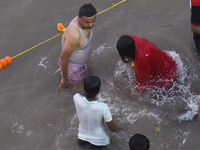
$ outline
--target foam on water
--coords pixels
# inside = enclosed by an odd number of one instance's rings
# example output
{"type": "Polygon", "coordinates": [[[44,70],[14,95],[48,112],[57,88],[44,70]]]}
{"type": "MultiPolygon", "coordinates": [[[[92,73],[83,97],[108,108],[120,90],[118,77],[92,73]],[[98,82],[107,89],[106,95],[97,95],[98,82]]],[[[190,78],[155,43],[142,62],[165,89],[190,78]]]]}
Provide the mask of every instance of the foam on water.
{"type": "Polygon", "coordinates": [[[187,105],[187,109],[188,109],[186,113],[182,114],[179,116],[177,117],[181,120],[192,120],[194,116],[198,113],[198,106],[199,108],[198,104],[200,100],[200,95],[191,95],[188,99],[188,101],[186,101],[187,105]]]}
{"type": "Polygon", "coordinates": [[[113,47],[111,46],[106,47],[106,43],[105,43],[101,45],[91,54],[91,57],[97,56],[97,55],[107,49],[109,49],[113,47]]]}
{"type": "MultiPolygon", "coordinates": [[[[50,64],[47,57],[42,57],[41,55],[40,61],[38,65],[39,66],[43,68],[43,69],[47,71],[47,73],[51,75],[54,75],[61,70],[60,69],[59,67],[56,68],[55,66],[56,70],[52,67],[52,64],[50,64]]],[[[57,66],[59,66],[59,63],[57,63],[57,66]]]]}
{"type": "Polygon", "coordinates": [[[46,62],[47,58],[48,57],[41,57],[41,60],[38,65],[42,67],[46,70],[48,62],[47,60],[46,62]]]}

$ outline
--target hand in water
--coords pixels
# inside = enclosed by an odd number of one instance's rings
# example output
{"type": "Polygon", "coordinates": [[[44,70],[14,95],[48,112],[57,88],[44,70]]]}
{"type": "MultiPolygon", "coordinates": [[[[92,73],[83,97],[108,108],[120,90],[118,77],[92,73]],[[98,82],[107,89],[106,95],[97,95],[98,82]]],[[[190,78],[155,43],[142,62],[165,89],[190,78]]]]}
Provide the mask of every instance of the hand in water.
{"type": "Polygon", "coordinates": [[[60,88],[63,89],[68,88],[70,84],[69,85],[69,80],[67,79],[64,80],[63,78],[61,79],[60,88]]]}
{"type": "Polygon", "coordinates": [[[61,83],[60,86],[61,89],[64,89],[69,87],[70,85],[68,82],[67,84],[61,83]]]}

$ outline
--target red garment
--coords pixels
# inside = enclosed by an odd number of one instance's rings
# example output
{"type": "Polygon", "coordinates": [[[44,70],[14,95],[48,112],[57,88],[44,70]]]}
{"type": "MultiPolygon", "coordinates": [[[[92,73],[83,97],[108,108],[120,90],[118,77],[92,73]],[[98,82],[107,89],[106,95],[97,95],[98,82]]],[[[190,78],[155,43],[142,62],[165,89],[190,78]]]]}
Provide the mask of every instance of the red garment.
{"type": "Polygon", "coordinates": [[[128,35],[135,40],[135,62],[134,60],[135,65],[136,86],[137,91],[143,91],[148,87],[165,87],[170,88],[176,80],[178,76],[176,72],[177,65],[176,63],[169,54],[165,52],[160,50],[157,46],[146,39],[137,37],[132,35],[128,35]]]}

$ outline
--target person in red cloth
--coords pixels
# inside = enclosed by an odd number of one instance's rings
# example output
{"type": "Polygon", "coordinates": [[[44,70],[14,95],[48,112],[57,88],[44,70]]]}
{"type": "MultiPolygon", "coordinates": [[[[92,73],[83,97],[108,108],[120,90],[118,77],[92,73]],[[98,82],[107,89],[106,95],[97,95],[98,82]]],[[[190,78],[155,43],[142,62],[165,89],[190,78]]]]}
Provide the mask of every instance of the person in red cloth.
{"type": "Polygon", "coordinates": [[[174,82],[177,80],[178,76],[177,69],[177,65],[176,63],[169,54],[165,52],[160,50],[156,45],[144,38],[140,38],[132,35],[122,35],[118,41],[116,46],[122,61],[130,64],[132,69],[135,71],[136,81],[136,89],[139,91],[143,91],[148,88],[154,88],[156,87],[161,88],[163,87],[168,89],[172,87],[174,82]]]}

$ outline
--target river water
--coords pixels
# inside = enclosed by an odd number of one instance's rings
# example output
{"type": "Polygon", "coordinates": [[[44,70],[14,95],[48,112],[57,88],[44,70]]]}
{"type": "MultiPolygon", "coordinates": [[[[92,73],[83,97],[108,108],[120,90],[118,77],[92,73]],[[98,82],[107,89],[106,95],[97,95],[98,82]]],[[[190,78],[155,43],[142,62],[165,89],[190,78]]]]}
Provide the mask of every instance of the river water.
{"type": "MultiPolygon", "coordinates": [[[[127,0],[127,1],[97,16],[96,26],[93,29],[92,50],[93,49],[90,60],[88,75],[97,75],[102,81],[101,91],[99,95],[99,100],[106,102],[109,106],[115,123],[123,127],[123,131],[119,133],[112,133],[106,126],[106,131],[110,136],[112,141],[107,150],[125,150],[129,149],[128,144],[129,139],[133,134],[138,133],[144,134],[149,138],[151,145],[151,150],[196,150],[200,149],[200,123],[197,118],[198,102],[200,99],[200,56],[195,53],[190,26],[190,12],[188,0],[155,0],[151,1],[147,0],[127,0]],[[180,75],[178,82],[168,91],[162,89],[158,90],[153,90],[140,94],[135,90],[135,80],[130,67],[121,62],[115,46],[118,39],[122,34],[132,34],[136,36],[146,38],[157,45],[161,49],[171,54],[178,63],[180,75]],[[158,133],[155,129],[155,124],[162,130],[158,133]]],[[[0,133],[0,150],[80,150],[77,144],[78,122],[72,98],[75,93],[82,92],[82,82],[65,90],[59,89],[60,79],[59,63],[59,58],[61,51],[61,36],[59,36],[15,58],[11,64],[0,70],[0,124],[1,128],[0,133]]],[[[20,0],[16,1],[12,0],[0,1],[0,12],[1,16],[0,23],[0,31],[1,35],[0,46],[0,57],[3,58],[8,55],[12,57],[58,34],[56,26],[60,21],[66,27],[69,23],[77,14],[81,4],[92,2],[87,0],[75,0],[71,1],[61,0],[20,0]]],[[[115,0],[94,0],[92,3],[96,8],[98,12],[103,11],[119,1],[115,0]]]]}

